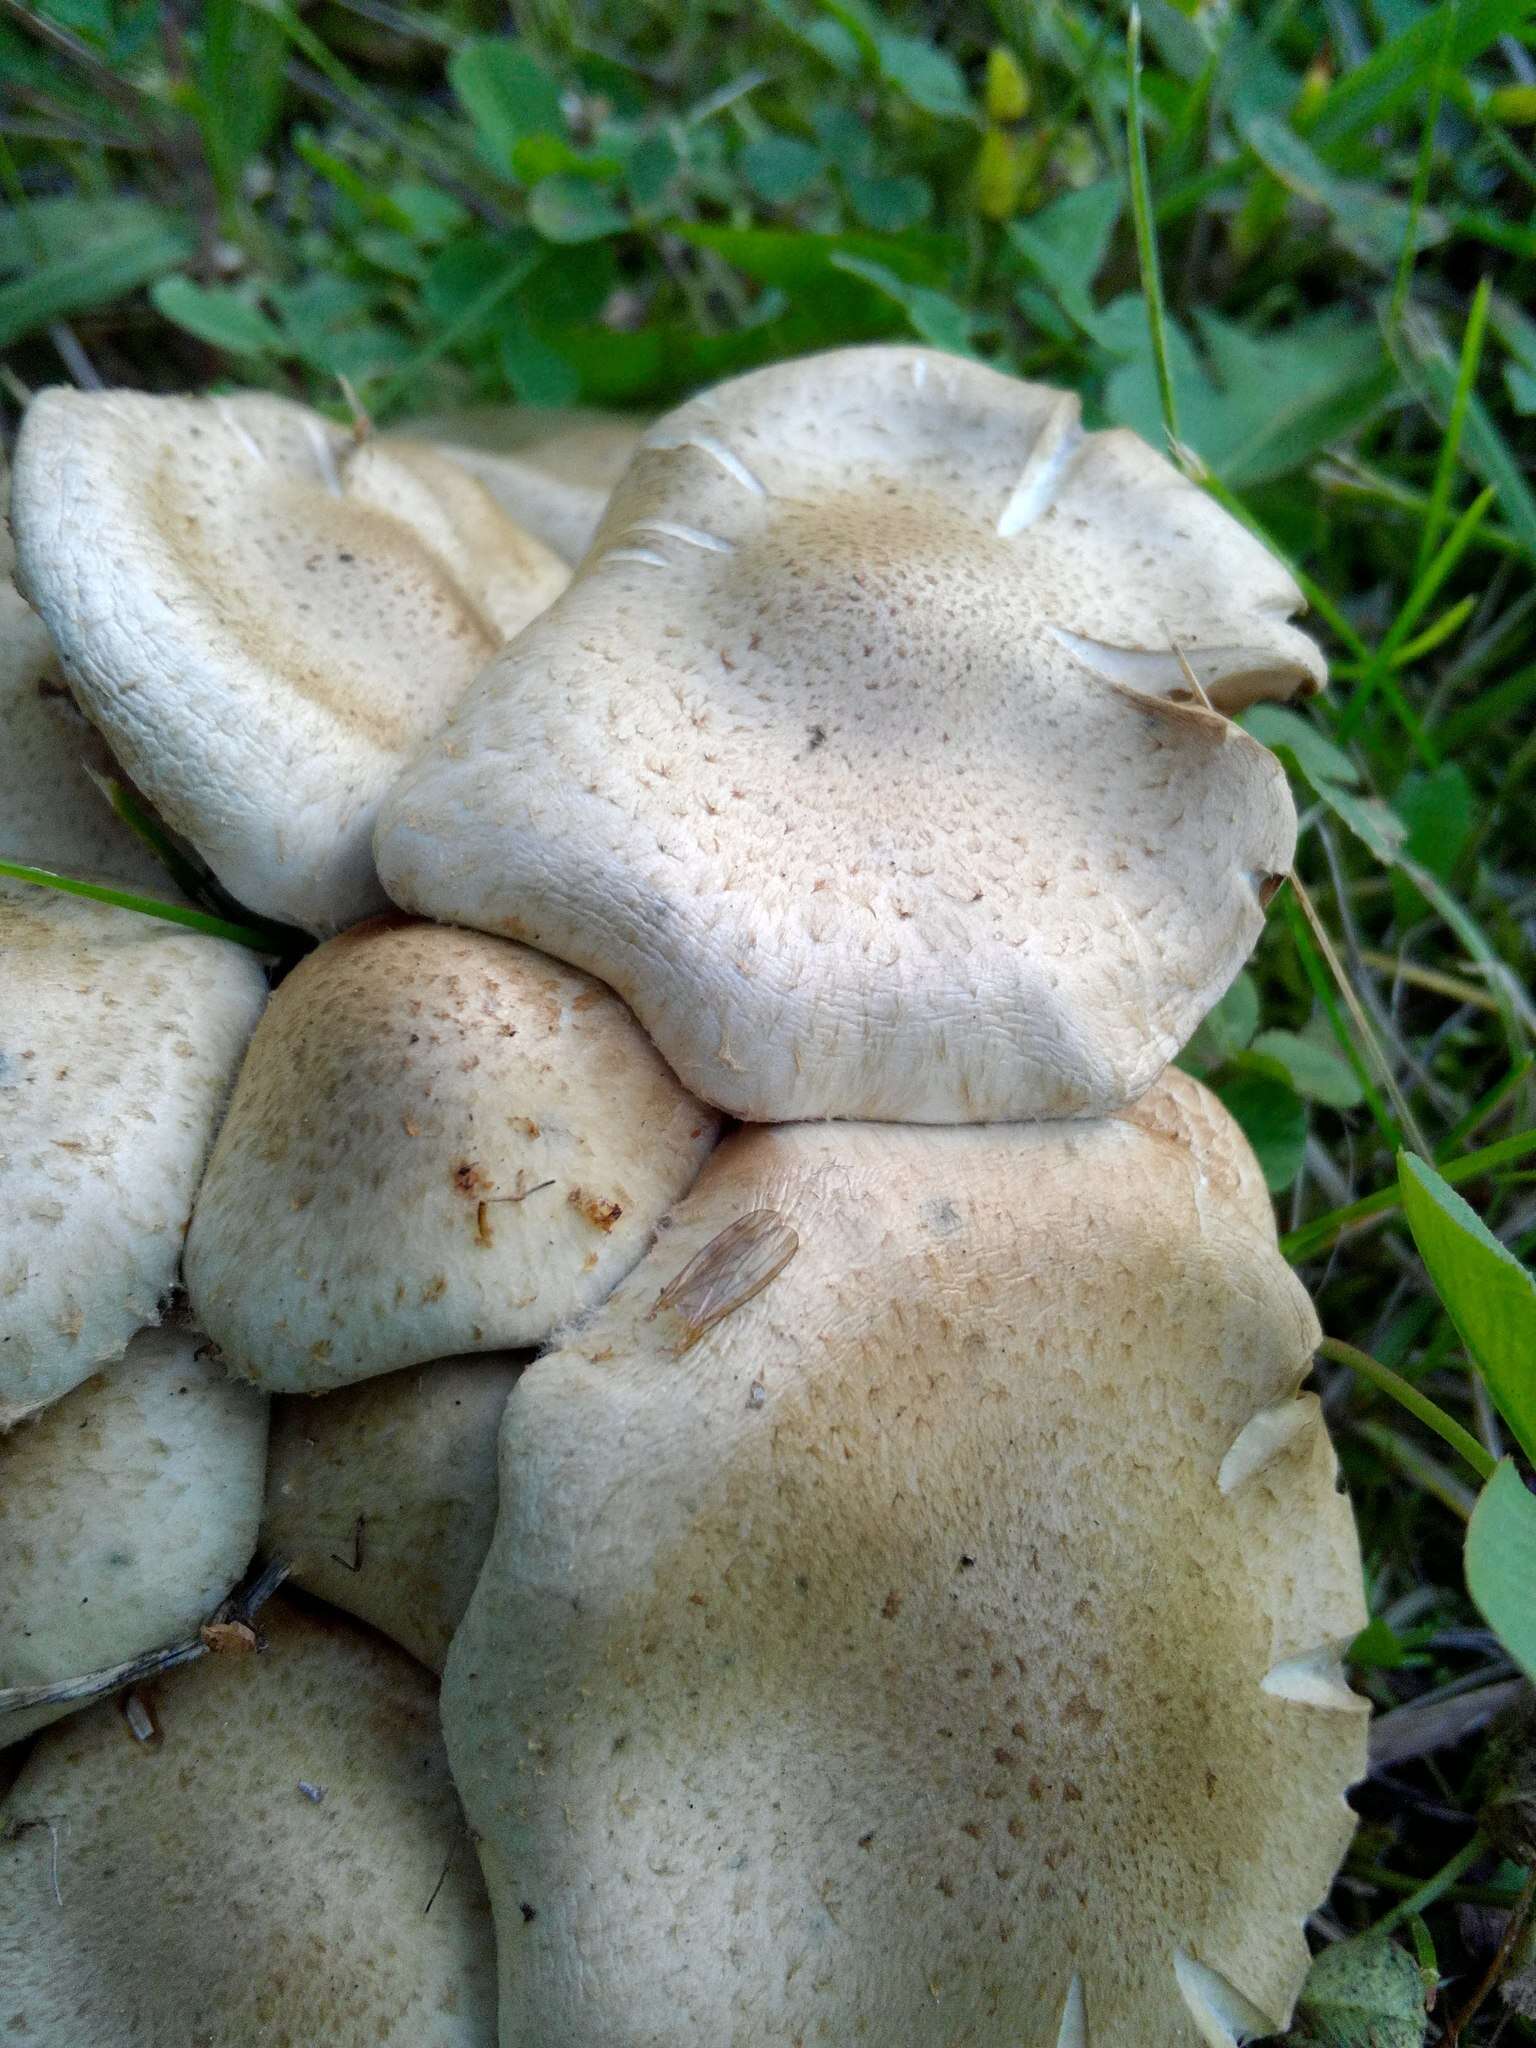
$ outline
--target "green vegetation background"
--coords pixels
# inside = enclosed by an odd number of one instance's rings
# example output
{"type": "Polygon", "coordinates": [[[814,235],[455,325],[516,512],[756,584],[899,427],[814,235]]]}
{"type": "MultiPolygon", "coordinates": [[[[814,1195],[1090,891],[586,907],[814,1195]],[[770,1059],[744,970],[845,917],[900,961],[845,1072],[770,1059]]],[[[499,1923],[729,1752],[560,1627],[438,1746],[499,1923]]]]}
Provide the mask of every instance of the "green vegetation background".
{"type": "MultiPolygon", "coordinates": [[[[1392,1912],[1409,1990],[1322,1991],[1304,2038],[1345,2045],[1535,2038],[1536,1970],[1519,1927],[1532,1898],[1519,1797],[1480,1811],[1492,1775],[1479,1730],[1533,1654],[1516,1621],[1496,1636],[1464,1592],[1462,1545],[1476,1492],[1431,1415],[1454,1418],[1496,1459],[1511,1411],[1463,1313],[1453,1320],[1415,1253],[1395,1175],[1403,1147],[1439,1163],[1518,1259],[1536,1242],[1533,1025],[1536,618],[1536,326],[1527,310],[1536,273],[1536,16],[1517,0],[1145,0],[1137,109],[1122,11],[1061,0],[872,7],[866,0],[537,0],[448,4],[0,0],[0,348],[8,428],[29,390],[60,378],[167,390],[254,384],[385,422],[474,404],[659,408],[699,384],[790,353],[875,338],[912,337],[1082,391],[1091,422],[1125,422],[1173,452],[1294,565],[1336,677],[1318,704],[1249,714],[1292,771],[1303,821],[1298,890],[1281,894],[1258,957],[1185,1056],[1239,1115],[1261,1154],[1295,1258],[1338,1345],[1318,1375],[1362,1525],[1373,1625],[1352,1649],[1353,1680],[1375,1698],[1394,1756],[1357,1795],[1364,1825],[1318,1934],[1359,1931],[1392,1912]]],[[[1536,1380],[1536,1319],[1518,1294],[1504,1386],[1536,1380]]],[[[1536,1572],[1511,1580],[1536,1636],[1536,1572]]]]}

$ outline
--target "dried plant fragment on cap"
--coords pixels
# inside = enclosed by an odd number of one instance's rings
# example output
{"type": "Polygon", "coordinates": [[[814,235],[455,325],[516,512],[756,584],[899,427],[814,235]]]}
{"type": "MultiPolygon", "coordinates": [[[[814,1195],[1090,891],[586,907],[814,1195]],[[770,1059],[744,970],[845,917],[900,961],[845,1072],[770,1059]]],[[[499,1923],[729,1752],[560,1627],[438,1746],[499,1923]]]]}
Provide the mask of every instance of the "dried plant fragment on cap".
{"type": "Polygon", "coordinates": [[[490,1545],[497,1509],[496,1439],[501,1414],[524,1360],[496,1355],[435,1361],[311,1398],[279,1397],[274,1409],[262,1546],[265,1553],[292,1561],[297,1585],[381,1629],[430,1668],[440,1670],[490,1545]]]}
{"type": "Polygon", "coordinates": [[[716,1136],[715,1116],[684,1091],[618,998],[577,971],[502,939],[388,916],[361,926],[313,952],[282,984],[253,1042],[196,1203],[183,1267],[195,1314],[237,1371],[276,1391],[315,1392],[453,1354],[528,1347],[603,1298],[646,1248],[658,1220],[691,1183],[716,1136]]]}
{"type": "Polygon", "coordinates": [[[193,1199],[233,1078],[266,996],[266,979],[255,957],[240,946],[178,929],[154,918],[37,888],[0,903],[0,1429],[52,1401],[121,1355],[137,1330],[156,1323],[173,1284],[193,1199]]]}
{"type": "Polygon", "coordinates": [[[589,411],[551,412],[530,408],[480,408],[413,423],[405,433],[435,442],[441,453],[479,479],[509,516],[550,547],[566,562],[574,564],[585,554],[597,529],[610,494],[640,441],[644,423],[624,416],[589,411]]]}
{"type": "Polygon", "coordinates": [[[1358,1545],[1316,1399],[1298,1395],[1318,1326],[1266,1227],[1218,1193],[1244,1140],[1214,1102],[1167,1112],[1180,1138],[1124,1120],[940,1129],[805,1124],[726,1138],[650,1254],[569,1342],[529,1366],[505,1409],[497,1537],[448,1660],[443,1705],[451,1762],[480,1844],[498,1924],[504,2044],[706,2048],[731,2039],[901,2043],[904,2048],[1189,2048],[1234,2040],[1231,2016],[1282,2026],[1306,1968],[1303,1920],[1323,1896],[1353,1829],[1343,1791],[1364,1769],[1366,1704],[1345,1686],[1338,1654],[1364,1620],[1358,1545]],[[661,1308],[690,1267],[730,1309],[685,1348],[661,1308]],[[794,1247],[761,1286],[762,1259],[794,1247]]]}
{"type": "Polygon", "coordinates": [[[692,402],[653,426],[615,492],[594,547],[564,597],[485,670],[383,804],[375,849],[389,894],[413,910],[521,938],[597,974],[620,992],[687,1086],[733,1114],[766,1122],[828,1115],[948,1123],[1103,1113],[1144,1091],[1227,985],[1259,934],[1269,883],[1291,864],[1296,814],[1275,757],[1193,697],[1174,647],[1216,704],[1246,701],[1257,677],[1287,693],[1322,674],[1315,648],[1286,621],[1300,599],[1285,572],[1235,522],[1129,434],[1081,434],[1075,399],[927,350],[875,347],[754,372],[692,402]]]}
{"type": "Polygon", "coordinates": [[[18,444],[12,500],[20,583],[45,620],[80,700],[134,780],[244,904],[315,931],[335,930],[382,901],[368,846],[378,799],[488,657],[552,599],[567,579],[559,559],[505,517],[481,485],[434,451],[361,442],[305,408],[263,395],[210,400],[48,390],[29,407],[18,444]]]}
{"type": "Polygon", "coordinates": [[[249,2048],[288,2041],[337,2048],[490,2048],[496,2036],[494,1958],[489,1914],[443,1754],[432,1681],[412,1660],[369,1630],[274,1602],[260,1613],[261,1655],[209,1655],[136,1696],[141,1742],[117,1702],[102,1703],[41,1737],[0,1812],[0,1972],[6,2017],[21,2039],[55,2048],[249,2048]]]}
{"type": "MultiPolygon", "coordinates": [[[[98,1672],[194,1633],[242,1576],[255,1548],[263,1489],[269,1401],[257,1390],[229,1379],[199,1335],[177,1324],[137,1335],[123,1358],[0,1441],[0,1688],[28,1687],[98,1672]]],[[[0,1713],[0,1747],[74,1710],[63,1704],[0,1713]]]]}

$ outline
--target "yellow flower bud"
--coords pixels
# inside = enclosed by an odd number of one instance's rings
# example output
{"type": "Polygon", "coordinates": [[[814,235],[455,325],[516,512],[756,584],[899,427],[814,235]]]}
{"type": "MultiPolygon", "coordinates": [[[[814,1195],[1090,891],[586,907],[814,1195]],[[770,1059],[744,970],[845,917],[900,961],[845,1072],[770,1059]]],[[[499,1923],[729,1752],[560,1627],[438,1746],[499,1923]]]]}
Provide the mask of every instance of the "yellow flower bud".
{"type": "Polygon", "coordinates": [[[1012,123],[1022,120],[1028,110],[1031,96],[1029,84],[1011,50],[1006,45],[995,45],[989,53],[986,66],[984,100],[986,112],[990,120],[1000,123],[1012,123]]]}
{"type": "Polygon", "coordinates": [[[1020,197],[1021,171],[1018,152],[1013,139],[1002,129],[990,126],[984,134],[976,161],[976,202],[978,211],[986,218],[996,221],[1006,220],[1015,212],[1020,197]]]}

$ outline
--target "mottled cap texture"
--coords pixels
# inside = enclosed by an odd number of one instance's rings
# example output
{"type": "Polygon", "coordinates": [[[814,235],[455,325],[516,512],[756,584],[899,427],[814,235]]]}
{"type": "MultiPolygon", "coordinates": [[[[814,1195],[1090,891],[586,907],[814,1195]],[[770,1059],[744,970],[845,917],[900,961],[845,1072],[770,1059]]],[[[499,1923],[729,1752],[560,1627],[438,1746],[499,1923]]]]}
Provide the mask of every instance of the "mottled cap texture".
{"type": "Polygon", "coordinates": [[[266,978],[255,956],[239,945],[190,932],[148,916],[37,888],[0,900],[0,1354],[0,1430],[55,1399],[121,1355],[138,1329],[155,1324],[173,1285],[193,1199],[234,1076],[266,997],[266,978]]]}
{"type": "Polygon", "coordinates": [[[1264,1219],[1231,1202],[1224,1184],[1242,1137],[1213,1105],[1208,1116],[926,1130],[864,1124],[747,1130],[726,1138],[653,1251],[571,1341],[529,1367],[505,1410],[497,1536],[446,1668],[443,1710],[452,1766],[480,1844],[499,1932],[503,2048],[703,2048],[803,2040],[931,2048],[1217,2048],[1283,2027],[1307,1965],[1303,1921],[1324,1895],[1354,1826],[1343,1792],[1364,1769],[1366,1706],[1345,1684],[1339,1653],[1364,1621],[1359,1550],[1316,1399],[1299,1392],[1318,1326],[1264,1219]]]}
{"type": "Polygon", "coordinates": [[[497,1511],[497,1434],[502,1411],[525,1361],[519,1356],[497,1355],[435,1361],[312,1397],[277,1397],[274,1408],[262,1544],[265,1552],[292,1562],[297,1585],[379,1628],[433,1670],[440,1670],[491,1543],[497,1511]]]}
{"type": "Polygon", "coordinates": [[[154,1734],[140,1742],[116,1702],[101,1704],[41,1736],[0,1813],[0,2031],[31,2048],[404,2048],[490,2048],[496,2036],[491,1920],[443,1753],[431,1678],[398,1648],[352,1624],[276,1602],[259,1617],[265,1651],[212,1654],[140,1693],[154,1734]]]}
{"type": "Polygon", "coordinates": [[[198,399],[51,389],[29,407],[17,447],[12,504],[20,586],[43,617],[81,703],[136,783],[244,904],[321,933],[378,909],[381,897],[368,846],[378,799],[488,657],[546,605],[567,580],[562,562],[503,515],[482,485],[435,452],[358,440],[306,408],[269,396],[198,399]]]}
{"type": "MultiPolygon", "coordinates": [[[[121,1360],[0,1440],[0,1689],[84,1677],[196,1633],[246,1570],[256,1544],[264,1482],[268,1398],[228,1377],[198,1333],[175,1323],[137,1335],[121,1360]]],[[[17,1740],[73,1710],[66,1704],[0,1713],[0,1747],[17,1740]]]]}
{"type": "Polygon", "coordinates": [[[827,1116],[938,1123],[1092,1115],[1115,1109],[1145,1090],[1238,971],[1294,850],[1295,812],[1279,762],[1221,713],[1322,679],[1318,650],[1287,621],[1301,600],[1289,576],[1243,528],[1129,432],[1082,433],[1076,398],[924,349],[882,346],[752,372],[691,402],[649,429],[568,592],[485,669],[383,804],[375,847],[385,888],[407,908],[522,939],[597,974],[620,992],[689,1088],[734,1115],[765,1122],[827,1116]]]}
{"type": "Polygon", "coordinates": [[[395,917],[372,921],[317,949],[283,982],[250,1048],[196,1204],[183,1266],[194,1313],[236,1371],[275,1391],[316,1392],[448,1355],[535,1346],[566,1320],[600,1302],[646,1248],[657,1222],[691,1183],[716,1136],[716,1118],[681,1087],[618,998],[583,974],[506,940],[395,917]]]}
{"type": "Polygon", "coordinates": [[[643,431],[643,422],[623,416],[584,411],[551,412],[530,408],[476,408],[406,428],[407,434],[435,441],[444,455],[479,479],[508,515],[571,565],[580,560],[593,540],[611,492],[633,454],[643,431]]]}

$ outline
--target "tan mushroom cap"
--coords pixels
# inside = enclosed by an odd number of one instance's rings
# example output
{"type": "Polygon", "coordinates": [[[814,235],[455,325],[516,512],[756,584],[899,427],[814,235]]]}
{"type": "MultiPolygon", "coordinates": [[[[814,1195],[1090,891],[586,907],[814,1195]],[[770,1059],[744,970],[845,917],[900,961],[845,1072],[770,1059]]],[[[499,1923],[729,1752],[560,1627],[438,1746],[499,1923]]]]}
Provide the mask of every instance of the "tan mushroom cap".
{"type": "Polygon", "coordinates": [[[157,1744],[136,1743],[115,1703],[103,1704],[42,1736],[0,1813],[0,2006],[15,2038],[46,2048],[275,2048],[283,2042],[339,2048],[489,2048],[495,2037],[494,1957],[489,1915],[444,1758],[431,1679],[397,1648],[349,1623],[276,1604],[262,1611],[265,1654],[215,1654],[162,1680],[148,1697],[161,1734],[157,1744]]]}
{"type": "Polygon", "coordinates": [[[0,902],[0,1348],[0,1430],[55,1399],[121,1355],[138,1329],[155,1324],[172,1287],[193,1199],[234,1074],[266,997],[266,979],[255,956],[236,944],[195,934],[146,916],[37,888],[0,902]]]}
{"type": "MultiPolygon", "coordinates": [[[[110,777],[118,772],[106,746],[72,701],[45,625],[10,582],[14,559],[8,528],[0,528],[0,858],[175,897],[175,892],[160,861],[118,817],[87,771],[110,777]]],[[[0,475],[0,497],[8,491],[8,480],[0,475]]]]}
{"type": "Polygon", "coordinates": [[[597,974],[620,992],[688,1087],[731,1113],[764,1122],[830,1115],[939,1123],[1102,1113],[1146,1089],[1232,978],[1257,937],[1271,880],[1291,864],[1296,816],[1275,757],[1191,697],[1174,646],[1222,707],[1317,680],[1321,658],[1285,616],[1301,601],[1286,572],[1230,517],[1127,432],[1081,434],[1076,399],[920,348],[854,349],[749,374],[690,403],[652,427],[613,497],[596,544],[564,597],[488,667],[382,805],[376,848],[387,891],[409,909],[521,938],[597,974]]]}
{"type": "Polygon", "coordinates": [[[611,492],[636,449],[645,427],[641,420],[587,410],[545,412],[529,408],[478,408],[413,423],[405,433],[437,443],[442,453],[479,479],[507,514],[570,563],[579,561],[591,544],[611,492]]]}
{"type": "Polygon", "coordinates": [[[275,1391],[312,1393],[452,1354],[521,1348],[543,1342],[557,1325],[601,1300],[643,1252],[660,1217],[691,1183],[716,1136],[715,1117],[682,1089],[618,999],[577,971],[503,940],[393,917],[364,924],[312,953],[282,984],[253,1042],[196,1203],[183,1265],[194,1313],[238,1372],[275,1391]]]}
{"type": "Polygon", "coordinates": [[[1354,1825],[1342,1794],[1364,1768],[1366,1704],[1345,1686],[1337,1652],[1364,1621],[1357,1542],[1315,1398],[1298,1394],[1318,1325],[1267,1224],[1222,1192],[1241,1135],[1213,1109],[1182,1144],[1126,1119],[961,1130],[813,1125],[741,1132],[724,1141],[654,1250],[571,1342],[529,1367],[505,1411],[497,1537],[447,1666],[442,1707],[453,1769],[480,1844],[499,1927],[503,2043],[561,2048],[712,2048],[721,2041],[864,2041],[913,2048],[1197,2048],[1283,2025],[1307,1964],[1302,1921],[1324,1894],[1354,1825]]]}
{"type": "Polygon", "coordinates": [[[433,1670],[440,1670],[489,1548],[497,1512],[497,1433],[502,1411],[524,1359],[504,1355],[435,1361],[311,1398],[279,1397],[274,1409],[262,1546],[265,1553],[293,1562],[295,1581],[306,1590],[377,1627],[433,1670]]]}
{"type": "MultiPolygon", "coordinates": [[[[80,1386],[26,1426],[0,1439],[0,1687],[30,1686],[99,1672],[196,1632],[244,1573],[255,1548],[262,1502],[269,1402],[257,1390],[230,1380],[197,1334],[179,1325],[140,1333],[117,1365],[80,1386]]],[[[74,1710],[62,1704],[0,1715],[0,1747],[74,1710]]]]}
{"type": "Polygon", "coordinates": [[[382,901],[368,846],[378,799],[489,655],[547,604],[567,580],[563,564],[502,514],[482,486],[438,454],[357,441],[304,407],[261,395],[207,400],[47,390],[28,408],[17,450],[13,502],[20,585],[43,616],[82,703],[137,783],[243,903],[316,931],[335,930],[382,901]]]}

